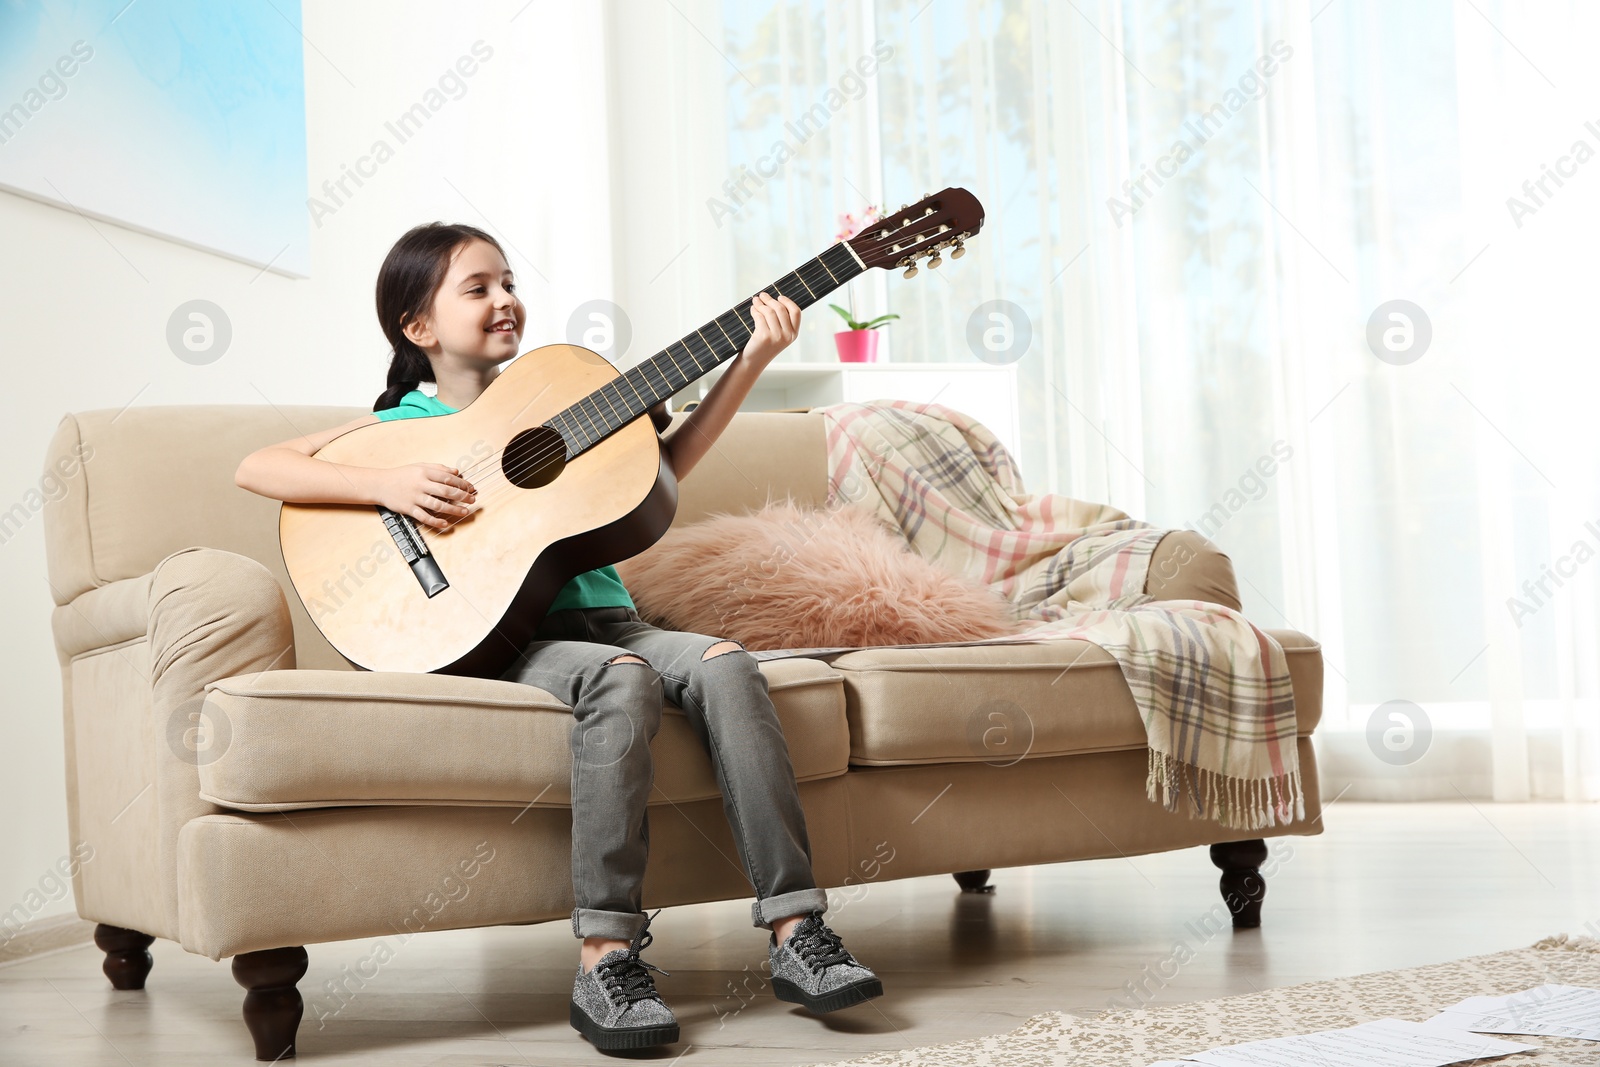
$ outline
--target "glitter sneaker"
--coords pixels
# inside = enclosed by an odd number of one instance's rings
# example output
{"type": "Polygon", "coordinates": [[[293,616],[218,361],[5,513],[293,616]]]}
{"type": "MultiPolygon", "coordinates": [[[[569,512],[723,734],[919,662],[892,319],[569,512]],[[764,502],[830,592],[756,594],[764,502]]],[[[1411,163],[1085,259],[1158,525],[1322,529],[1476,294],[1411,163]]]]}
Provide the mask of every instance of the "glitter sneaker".
{"type": "Polygon", "coordinates": [[[602,956],[591,971],[585,972],[580,963],[575,980],[570,1013],[570,1024],[597,1048],[606,1050],[635,1049],[676,1042],[679,1038],[679,1028],[676,1018],[659,996],[649,972],[668,973],[642,960],[639,953],[654,940],[648,929],[650,915],[627,949],[614,949],[602,956]]]}
{"type": "Polygon", "coordinates": [[[775,933],[769,936],[769,953],[774,992],[779,999],[801,1005],[816,1013],[828,1012],[862,1002],[882,994],[882,983],[875,973],[861,964],[843,947],[840,937],[823,922],[821,911],[812,911],[780,946],[775,933]]]}

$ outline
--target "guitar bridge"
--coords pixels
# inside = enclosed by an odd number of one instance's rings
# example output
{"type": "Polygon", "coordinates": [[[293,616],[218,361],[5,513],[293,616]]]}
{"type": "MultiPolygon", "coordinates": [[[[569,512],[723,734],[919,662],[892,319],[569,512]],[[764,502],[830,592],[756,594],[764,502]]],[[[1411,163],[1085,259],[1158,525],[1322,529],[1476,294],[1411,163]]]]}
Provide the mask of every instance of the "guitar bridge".
{"type": "Polygon", "coordinates": [[[431,598],[449,587],[449,583],[446,579],[413,520],[378,504],[376,508],[402,557],[410,567],[427,597],[431,598]]]}

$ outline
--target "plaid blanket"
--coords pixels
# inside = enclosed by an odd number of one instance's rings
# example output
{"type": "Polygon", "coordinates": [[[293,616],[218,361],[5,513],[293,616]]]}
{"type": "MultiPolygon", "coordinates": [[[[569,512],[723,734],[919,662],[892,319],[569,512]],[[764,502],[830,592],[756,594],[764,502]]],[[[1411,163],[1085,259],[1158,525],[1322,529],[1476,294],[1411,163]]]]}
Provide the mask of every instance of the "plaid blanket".
{"type": "Polygon", "coordinates": [[[1053,494],[1028,495],[1012,456],[987,428],[954,409],[934,403],[879,401],[822,406],[829,453],[829,506],[862,506],[902,531],[911,549],[959,574],[986,584],[1013,603],[1020,634],[1036,639],[1084,640],[1115,657],[1143,718],[1150,752],[1147,795],[1167,808],[1244,831],[1306,818],[1297,755],[1294,698],[1283,648],[1241,614],[1219,604],[1195,600],[1154,600],[1144,589],[1152,552],[1168,530],[1138,521],[1114,508],[1053,494]]]}

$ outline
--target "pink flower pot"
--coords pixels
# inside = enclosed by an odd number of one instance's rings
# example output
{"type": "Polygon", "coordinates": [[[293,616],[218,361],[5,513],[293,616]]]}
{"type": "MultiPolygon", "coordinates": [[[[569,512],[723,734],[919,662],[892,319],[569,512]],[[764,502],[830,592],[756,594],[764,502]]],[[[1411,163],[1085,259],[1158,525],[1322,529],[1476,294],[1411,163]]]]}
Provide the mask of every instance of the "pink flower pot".
{"type": "Polygon", "coordinates": [[[841,331],[834,334],[840,362],[864,363],[877,361],[878,329],[869,329],[841,331]]]}

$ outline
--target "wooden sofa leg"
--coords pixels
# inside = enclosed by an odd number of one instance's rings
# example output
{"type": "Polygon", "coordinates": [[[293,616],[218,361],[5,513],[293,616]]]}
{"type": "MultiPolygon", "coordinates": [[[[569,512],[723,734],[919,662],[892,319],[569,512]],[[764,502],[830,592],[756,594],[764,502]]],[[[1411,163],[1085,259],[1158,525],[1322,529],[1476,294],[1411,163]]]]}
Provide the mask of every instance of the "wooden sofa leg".
{"type": "Polygon", "coordinates": [[[1220,888],[1224,901],[1232,915],[1234,929],[1259,928],[1262,902],[1267,891],[1258,867],[1268,858],[1268,849],[1263,839],[1247,840],[1210,845],[1210,858],[1214,865],[1221,870],[1220,888]]]}
{"type": "Polygon", "coordinates": [[[952,875],[963,892],[974,893],[993,893],[994,886],[987,884],[991,870],[977,870],[975,871],[957,872],[952,875]]]}
{"type": "Polygon", "coordinates": [[[254,1042],[257,1060],[272,1061],[296,1057],[295,1041],[297,1029],[303,1014],[303,1000],[295,984],[306,974],[308,959],[305,947],[284,947],[240,954],[233,959],[232,972],[237,982],[247,990],[243,1007],[243,1018],[254,1042]]]}
{"type": "Polygon", "coordinates": [[[147,977],[153,966],[153,958],[147,950],[156,938],[139,932],[102,923],[97,925],[94,934],[94,942],[106,955],[102,969],[116,990],[138,990],[144,988],[147,977]]]}

